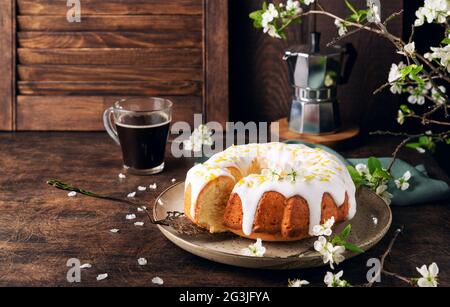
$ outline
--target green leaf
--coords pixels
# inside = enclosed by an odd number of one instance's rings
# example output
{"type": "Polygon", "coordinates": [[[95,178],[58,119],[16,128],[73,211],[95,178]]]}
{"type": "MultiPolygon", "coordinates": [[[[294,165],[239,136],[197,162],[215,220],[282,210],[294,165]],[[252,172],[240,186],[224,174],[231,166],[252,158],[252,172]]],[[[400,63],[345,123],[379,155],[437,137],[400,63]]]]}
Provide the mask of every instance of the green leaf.
{"type": "Polygon", "coordinates": [[[430,146],[428,145],[432,142],[431,138],[430,138],[427,136],[423,136],[419,138],[419,142],[421,145],[430,146]]]}
{"type": "Polygon", "coordinates": [[[340,237],[345,240],[349,237],[350,234],[352,229],[352,225],[350,223],[349,226],[348,224],[342,232],[341,231],[340,237]]]}
{"type": "Polygon", "coordinates": [[[351,3],[347,0],[345,0],[345,3],[348,8],[354,13],[352,14],[356,14],[358,17],[359,15],[358,13],[351,3]]]}
{"type": "Polygon", "coordinates": [[[372,176],[378,179],[390,180],[392,178],[391,174],[387,171],[381,168],[377,168],[373,173],[372,176]]]}
{"type": "Polygon", "coordinates": [[[416,149],[421,147],[421,144],[419,143],[409,143],[404,146],[411,149],[416,149]]]}
{"type": "Polygon", "coordinates": [[[436,144],[433,138],[428,136],[423,136],[419,138],[419,141],[420,147],[424,148],[432,152],[434,152],[435,148],[436,148],[436,144]]]}
{"type": "Polygon", "coordinates": [[[441,42],[441,44],[447,45],[450,44],[450,38],[444,38],[441,42]]]}
{"type": "Polygon", "coordinates": [[[344,246],[346,249],[347,250],[348,250],[355,253],[364,253],[364,250],[363,250],[357,246],[353,244],[349,243],[345,243],[344,246]]]}
{"type": "Polygon", "coordinates": [[[353,166],[347,166],[347,168],[352,179],[356,186],[359,187],[361,186],[364,180],[364,179],[359,173],[353,166]]]}
{"type": "Polygon", "coordinates": [[[378,159],[374,157],[370,157],[368,160],[368,166],[370,174],[372,174],[378,169],[382,169],[382,165],[379,159],[378,159]]]}
{"type": "Polygon", "coordinates": [[[332,244],[335,245],[344,245],[346,243],[345,240],[344,240],[339,236],[341,235],[336,235],[331,241],[332,244]]]}
{"type": "Polygon", "coordinates": [[[412,74],[416,75],[420,73],[420,71],[421,73],[423,69],[423,65],[410,65],[413,66],[411,73],[412,74]]]}
{"type": "Polygon", "coordinates": [[[252,12],[249,16],[254,22],[253,21],[253,26],[258,29],[262,28],[262,17],[263,11],[254,11],[256,12],[252,12]]]}
{"type": "Polygon", "coordinates": [[[359,20],[360,16],[357,14],[353,14],[349,16],[346,20],[354,22],[359,22],[359,20]]]}
{"type": "Polygon", "coordinates": [[[410,108],[406,105],[401,105],[400,108],[403,113],[408,114],[408,115],[413,114],[413,113],[410,108]]]}
{"type": "Polygon", "coordinates": [[[400,69],[400,71],[402,75],[402,79],[406,78],[407,76],[416,75],[420,73],[423,69],[423,65],[421,65],[411,64],[400,69]]]}
{"type": "Polygon", "coordinates": [[[251,19],[256,20],[260,18],[261,18],[261,11],[255,11],[251,13],[250,12],[249,16],[251,19]]]}
{"type": "Polygon", "coordinates": [[[421,77],[416,75],[417,74],[410,74],[410,78],[417,83],[419,87],[423,87],[425,86],[425,82],[421,77]]]}

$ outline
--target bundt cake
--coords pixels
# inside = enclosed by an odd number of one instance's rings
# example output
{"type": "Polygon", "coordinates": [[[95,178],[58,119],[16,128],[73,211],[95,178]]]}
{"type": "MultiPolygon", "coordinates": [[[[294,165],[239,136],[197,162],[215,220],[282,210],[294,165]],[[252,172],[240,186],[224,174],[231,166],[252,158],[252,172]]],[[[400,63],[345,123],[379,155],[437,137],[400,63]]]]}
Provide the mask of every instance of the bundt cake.
{"type": "Polygon", "coordinates": [[[314,149],[304,145],[276,143],[233,146],[213,156],[205,163],[194,166],[187,174],[185,186],[185,199],[184,203],[186,216],[197,225],[214,233],[230,231],[240,236],[253,239],[260,238],[266,241],[296,241],[311,235],[313,227],[323,223],[333,216],[337,222],[353,218],[356,212],[355,186],[344,164],[335,156],[320,149],[314,149]]]}

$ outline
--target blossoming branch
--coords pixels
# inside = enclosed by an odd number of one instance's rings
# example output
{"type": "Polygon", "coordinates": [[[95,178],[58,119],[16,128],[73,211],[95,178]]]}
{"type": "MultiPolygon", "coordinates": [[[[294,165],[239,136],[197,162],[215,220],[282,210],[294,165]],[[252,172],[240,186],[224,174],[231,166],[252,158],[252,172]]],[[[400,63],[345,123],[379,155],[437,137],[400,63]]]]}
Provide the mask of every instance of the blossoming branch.
{"type": "Polygon", "coordinates": [[[254,26],[274,38],[286,38],[286,29],[292,25],[298,24],[306,17],[310,15],[321,15],[333,19],[337,29],[337,36],[329,45],[333,44],[360,31],[368,31],[376,34],[386,39],[394,45],[396,52],[404,57],[403,61],[399,63],[393,63],[387,80],[374,94],[388,87],[393,94],[407,94],[407,99],[399,107],[397,121],[401,126],[408,120],[419,121],[424,127],[423,132],[415,134],[396,134],[388,132],[381,132],[385,134],[401,135],[405,137],[405,141],[400,144],[393,154],[395,160],[400,149],[406,146],[422,153],[429,151],[434,151],[437,143],[443,143],[450,144],[450,130],[440,131],[450,126],[448,110],[449,100],[446,89],[450,82],[450,0],[425,0],[422,6],[415,13],[416,19],[411,26],[412,32],[407,42],[393,34],[389,30],[389,21],[402,15],[403,11],[393,13],[383,20],[381,16],[381,4],[379,0],[367,0],[366,7],[358,8],[349,0],[343,0],[348,8],[349,16],[341,17],[327,11],[318,0],[289,0],[284,4],[264,3],[262,9],[251,13],[250,17],[254,22],[254,26]],[[430,46],[429,51],[423,54],[417,51],[414,39],[415,29],[428,24],[436,24],[441,26],[443,38],[438,46],[430,46]],[[433,132],[427,125],[433,125],[439,132],[433,132]],[[444,116],[445,120],[436,119],[438,115],[444,116]],[[309,8],[313,3],[315,8],[309,8]]]}

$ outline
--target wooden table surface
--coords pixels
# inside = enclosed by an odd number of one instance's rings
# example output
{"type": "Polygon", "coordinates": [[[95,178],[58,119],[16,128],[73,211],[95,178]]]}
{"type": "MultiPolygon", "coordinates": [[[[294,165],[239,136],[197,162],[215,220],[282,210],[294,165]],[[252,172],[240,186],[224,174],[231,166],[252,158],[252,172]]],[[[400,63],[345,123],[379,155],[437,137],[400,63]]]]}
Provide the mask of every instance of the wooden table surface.
{"type": "MultiPolygon", "coordinates": [[[[184,180],[185,173],[192,165],[192,160],[167,157],[167,168],[163,174],[151,177],[137,177],[129,176],[124,180],[119,180],[118,175],[121,171],[121,152],[105,134],[57,133],[2,133],[0,140],[0,286],[152,286],[151,279],[156,276],[163,278],[165,286],[286,286],[288,278],[301,278],[309,280],[313,285],[321,285],[327,268],[287,271],[276,271],[243,269],[215,263],[194,256],[178,248],[164,238],[155,226],[146,223],[144,227],[137,227],[125,219],[127,213],[136,213],[135,209],[120,204],[79,196],[70,199],[66,193],[46,185],[46,179],[57,178],[97,192],[125,196],[139,185],[159,184],[157,191],[139,193],[138,198],[152,203],[159,193],[172,184],[171,179],[184,180]],[[82,262],[94,265],[91,269],[82,271],[81,284],[69,284],[66,279],[67,270],[66,263],[69,258],[78,258],[82,262]],[[96,282],[96,275],[108,272],[110,278],[96,282]],[[136,260],[142,256],[148,260],[148,266],[139,266],[136,260]],[[122,230],[119,234],[109,233],[113,227],[122,230]]],[[[395,228],[405,225],[404,234],[400,236],[386,265],[389,270],[408,276],[417,276],[416,266],[437,262],[440,268],[440,284],[450,286],[450,238],[449,234],[450,206],[448,200],[414,207],[393,208],[394,220],[389,234],[372,250],[341,265],[347,280],[354,284],[363,284],[365,280],[367,259],[381,255],[385,250],[395,228]]],[[[369,141],[342,152],[349,157],[365,157],[371,155],[387,156],[395,146],[395,139],[372,137],[369,141]]],[[[415,164],[424,163],[432,176],[450,182],[448,178],[432,157],[408,151],[401,156],[406,160],[415,164]]],[[[404,286],[402,282],[386,277],[381,281],[383,286],[404,286]]],[[[144,214],[138,214],[138,221],[146,221],[144,214]]]]}

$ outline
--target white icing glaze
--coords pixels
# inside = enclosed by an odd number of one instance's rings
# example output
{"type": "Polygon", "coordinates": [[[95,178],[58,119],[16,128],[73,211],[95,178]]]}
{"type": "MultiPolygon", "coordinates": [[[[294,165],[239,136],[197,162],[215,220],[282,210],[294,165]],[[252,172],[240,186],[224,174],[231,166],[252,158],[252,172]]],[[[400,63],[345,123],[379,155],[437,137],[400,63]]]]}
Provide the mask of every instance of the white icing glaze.
{"type": "Polygon", "coordinates": [[[356,213],[355,186],[344,164],[336,156],[319,149],[313,149],[304,145],[277,143],[270,143],[266,144],[253,144],[231,147],[226,150],[211,157],[205,164],[196,166],[189,171],[187,176],[186,185],[191,184],[192,190],[192,195],[190,212],[193,218],[195,214],[195,206],[198,195],[207,183],[220,176],[233,177],[227,168],[233,167],[238,169],[244,178],[235,185],[233,192],[238,194],[241,200],[243,212],[243,221],[242,229],[245,235],[251,235],[258,203],[264,193],[270,191],[277,192],[288,198],[295,196],[303,197],[308,203],[310,214],[310,235],[314,226],[320,224],[321,216],[321,204],[324,193],[329,193],[339,207],[344,203],[346,192],[349,199],[349,208],[348,219],[353,218],[356,213]],[[278,174],[282,173],[281,177],[270,175],[271,171],[266,171],[261,174],[249,174],[250,168],[256,161],[260,169],[267,169],[274,170],[278,174]],[[295,178],[286,175],[293,170],[297,171],[295,178]]]}

